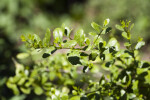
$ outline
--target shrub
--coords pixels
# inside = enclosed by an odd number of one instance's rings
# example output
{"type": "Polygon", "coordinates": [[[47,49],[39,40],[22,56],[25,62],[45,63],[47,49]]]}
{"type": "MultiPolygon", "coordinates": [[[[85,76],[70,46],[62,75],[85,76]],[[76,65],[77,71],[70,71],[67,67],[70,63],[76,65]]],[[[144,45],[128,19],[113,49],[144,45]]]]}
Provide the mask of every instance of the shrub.
{"type": "MultiPolygon", "coordinates": [[[[21,94],[19,93],[27,94],[31,94],[34,90],[34,94],[44,96],[48,100],[97,100],[130,100],[128,99],[137,100],[146,100],[150,99],[150,62],[140,60],[139,50],[145,43],[140,36],[136,43],[131,43],[131,31],[134,25],[129,21],[121,21],[121,25],[116,25],[116,28],[122,32],[123,38],[127,40],[124,44],[125,48],[120,48],[120,44],[115,37],[110,37],[108,41],[104,40],[103,35],[111,33],[112,28],[108,26],[110,20],[106,19],[103,23],[103,25],[99,25],[92,21],[91,25],[96,32],[89,32],[89,37],[85,34],[83,29],[78,29],[75,33],[73,38],[71,35],[72,31],[73,30],[63,24],[61,27],[54,29],[53,34],[53,42],[52,39],[52,35],[50,29],[47,29],[46,33],[44,38],[42,40],[37,34],[29,34],[21,36],[22,41],[25,42],[26,46],[30,48],[32,52],[19,54],[18,58],[30,57],[29,55],[35,54],[35,55],[39,54],[43,57],[42,61],[35,61],[33,68],[20,64],[14,60],[16,67],[16,75],[9,78],[7,82],[7,86],[13,90],[14,94],[21,94]],[[62,53],[55,52],[61,49],[65,50],[66,54],[62,53]],[[98,79],[92,76],[97,72],[96,76],[100,78],[98,79]],[[80,72],[82,67],[82,73],[80,72]]],[[[35,57],[40,57],[39,55],[35,57]]]]}

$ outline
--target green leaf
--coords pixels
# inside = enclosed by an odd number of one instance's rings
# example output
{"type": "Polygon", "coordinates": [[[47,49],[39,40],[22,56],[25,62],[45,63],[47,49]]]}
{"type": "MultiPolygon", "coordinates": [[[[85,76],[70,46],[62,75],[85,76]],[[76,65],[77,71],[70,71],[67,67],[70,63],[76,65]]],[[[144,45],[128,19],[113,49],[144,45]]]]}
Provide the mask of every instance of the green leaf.
{"type": "Polygon", "coordinates": [[[80,100],[80,96],[74,96],[69,99],[71,100],[80,100]]]}
{"type": "Polygon", "coordinates": [[[45,53],[41,56],[44,58],[46,58],[50,56],[50,53],[45,53]]]}
{"type": "Polygon", "coordinates": [[[146,44],[145,43],[144,41],[141,41],[137,43],[135,47],[135,49],[139,49],[146,44]]]}
{"type": "Polygon", "coordinates": [[[67,41],[67,42],[62,44],[64,48],[70,48],[76,46],[77,42],[74,40],[71,40],[67,41]]]}
{"type": "Polygon", "coordinates": [[[24,59],[30,56],[29,55],[28,53],[19,53],[18,55],[17,53],[17,58],[20,59],[24,59]]]}
{"type": "Polygon", "coordinates": [[[106,28],[106,33],[109,33],[112,29],[113,28],[110,27],[106,28]]]}
{"type": "Polygon", "coordinates": [[[122,36],[127,39],[130,39],[130,36],[129,38],[126,32],[122,32],[122,36]]]}
{"type": "Polygon", "coordinates": [[[90,100],[86,97],[81,97],[80,100],[90,100]]]}
{"type": "Polygon", "coordinates": [[[125,42],[124,45],[126,47],[130,47],[132,45],[128,42],[125,42]]]}
{"type": "Polygon", "coordinates": [[[98,33],[92,32],[90,32],[89,35],[96,36],[97,34],[98,33]]]}
{"type": "Polygon", "coordinates": [[[82,52],[81,51],[80,56],[88,56],[88,54],[84,52],[82,52]]]}
{"type": "Polygon", "coordinates": [[[67,94],[63,94],[61,97],[61,100],[69,100],[68,97],[68,95],[67,94]]]}
{"type": "Polygon", "coordinates": [[[115,26],[118,30],[123,31],[124,31],[124,28],[122,26],[118,25],[115,26]]]}
{"type": "Polygon", "coordinates": [[[139,81],[137,80],[133,82],[133,84],[132,88],[134,93],[138,93],[138,87],[139,81]]]}
{"type": "Polygon", "coordinates": [[[30,94],[31,92],[31,88],[27,88],[21,87],[20,90],[25,94],[30,94]]]}
{"type": "Polygon", "coordinates": [[[123,20],[122,19],[121,24],[123,28],[126,27],[125,21],[123,20]]]}
{"type": "Polygon", "coordinates": [[[62,24],[62,28],[64,29],[64,32],[67,37],[71,37],[70,36],[72,29],[71,29],[64,24],[62,24]]]}
{"type": "Polygon", "coordinates": [[[103,29],[101,34],[105,34],[106,32],[106,28],[103,29]]]}
{"type": "Polygon", "coordinates": [[[111,53],[115,51],[116,50],[114,46],[110,46],[109,49],[109,53],[111,53]]]}
{"type": "Polygon", "coordinates": [[[47,29],[46,34],[45,32],[45,36],[43,40],[43,45],[44,47],[48,47],[50,45],[50,41],[51,35],[50,29],[47,29]]]}
{"type": "Polygon", "coordinates": [[[101,53],[105,51],[103,50],[107,50],[105,48],[106,44],[106,41],[102,41],[104,42],[99,42],[99,43],[98,47],[101,53]]]}
{"type": "Polygon", "coordinates": [[[89,38],[85,38],[85,41],[87,45],[90,45],[90,39],[89,38]]]}
{"type": "Polygon", "coordinates": [[[26,42],[26,37],[23,35],[21,35],[21,40],[24,42],[26,42]]]}
{"type": "Polygon", "coordinates": [[[59,43],[62,42],[64,31],[63,33],[63,29],[60,28],[56,28],[53,32],[54,39],[55,43],[59,43]]]}
{"type": "Polygon", "coordinates": [[[148,72],[148,75],[145,76],[145,83],[149,84],[150,86],[150,70],[146,71],[148,72]]]}
{"type": "Polygon", "coordinates": [[[96,24],[98,23],[92,22],[91,25],[96,31],[100,32],[100,25],[96,24]]]}
{"type": "Polygon", "coordinates": [[[52,84],[51,82],[46,82],[45,84],[44,82],[43,88],[46,90],[51,90],[52,84]]]}
{"type": "Polygon", "coordinates": [[[107,26],[109,24],[110,20],[109,18],[107,19],[105,19],[103,25],[103,26],[107,26]]]}
{"type": "Polygon", "coordinates": [[[37,34],[33,34],[34,38],[34,40],[38,41],[36,42],[38,43],[42,40],[40,38],[37,34]]]}
{"type": "Polygon", "coordinates": [[[18,83],[18,85],[23,85],[25,83],[26,79],[26,77],[25,79],[24,77],[20,79],[18,83]]]}
{"type": "Polygon", "coordinates": [[[20,91],[19,93],[19,89],[18,89],[16,84],[12,84],[9,82],[6,83],[6,84],[8,88],[12,89],[14,94],[17,95],[19,95],[20,91]]]}
{"type": "Polygon", "coordinates": [[[72,93],[73,95],[77,95],[78,94],[76,90],[73,90],[72,93]]]}
{"type": "Polygon", "coordinates": [[[148,62],[144,62],[141,67],[142,68],[149,68],[150,67],[150,63],[148,62]]]}
{"type": "Polygon", "coordinates": [[[110,61],[111,62],[106,62],[105,66],[107,67],[111,67],[112,66],[112,62],[110,61]]]}
{"type": "Polygon", "coordinates": [[[134,26],[134,23],[132,23],[130,27],[130,32],[133,28],[134,26]]]}
{"type": "Polygon", "coordinates": [[[68,59],[69,62],[73,65],[81,64],[80,59],[78,56],[69,56],[68,59]]]}
{"type": "Polygon", "coordinates": [[[35,86],[34,89],[34,93],[37,95],[41,95],[43,93],[43,89],[39,86],[35,86]]]}
{"type": "Polygon", "coordinates": [[[85,35],[83,29],[79,29],[75,34],[74,38],[77,42],[79,45],[80,46],[84,46],[85,39],[85,35]]]}
{"type": "Polygon", "coordinates": [[[105,59],[105,54],[100,54],[100,59],[104,61],[105,59]]]}
{"type": "Polygon", "coordinates": [[[90,60],[94,61],[98,55],[96,52],[92,52],[89,56],[89,60],[90,60]]]}
{"type": "Polygon", "coordinates": [[[89,69],[89,67],[88,66],[84,66],[83,69],[83,73],[87,72],[89,69]]]}
{"type": "Polygon", "coordinates": [[[117,38],[111,38],[108,42],[107,46],[110,47],[115,47],[116,51],[120,50],[119,49],[119,44],[117,40],[115,39],[117,38]]]}
{"type": "Polygon", "coordinates": [[[44,49],[46,50],[44,54],[43,53],[42,58],[46,58],[53,54],[55,52],[56,52],[57,49],[55,47],[52,47],[44,49]]]}

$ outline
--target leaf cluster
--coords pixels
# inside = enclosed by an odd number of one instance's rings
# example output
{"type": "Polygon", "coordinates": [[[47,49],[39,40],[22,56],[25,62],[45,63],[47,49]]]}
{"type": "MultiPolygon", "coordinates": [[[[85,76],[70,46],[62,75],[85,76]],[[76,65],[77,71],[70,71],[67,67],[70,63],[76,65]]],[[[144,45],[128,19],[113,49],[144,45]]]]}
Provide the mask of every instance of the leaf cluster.
{"type": "Polygon", "coordinates": [[[121,21],[121,25],[116,25],[116,28],[122,32],[123,38],[127,40],[124,45],[127,49],[121,49],[120,44],[115,37],[111,37],[108,41],[103,40],[103,35],[107,34],[111,32],[111,27],[108,26],[110,19],[105,19],[102,26],[94,22],[91,23],[91,25],[96,32],[89,32],[89,34],[92,38],[87,37],[83,29],[80,29],[75,32],[73,38],[71,35],[72,31],[73,30],[63,24],[60,28],[55,28],[53,32],[53,37],[51,37],[51,32],[48,28],[44,38],[45,39],[40,39],[36,34],[22,35],[21,37],[22,41],[26,43],[27,46],[33,49],[45,52],[42,55],[43,58],[52,59],[55,61],[49,60],[48,64],[43,62],[43,66],[48,66],[47,70],[46,67],[35,66],[30,73],[30,70],[25,70],[23,65],[16,64],[16,76],[10,77],[6,85],[13,90],[15,94],[19,93],[18,87],[23,93],[28,94],[33,90],[35,94],[40,95],[46,95],[48,100],[81,100],[131,100],[129,99],[138,100],[146,100],[150,99],[150,62],[140,60],[139,49],[146,43],[140,38],[138,39],[136,44],[131,42],[131,30],[135,24],[130,24],[130,21],[121,21]],[[91,79],[83,79],[84,84],[87,84],[85,88],[77,86],[74,83],[75,76],[73,73],[79,74],[76,69],[72,70],[78,66],[84,68],[82,69],[83,75],[91,71],[97,66],[102,68],[107,71],[109,71],[109,74],[103,74],[99,80],[100,81],[94,81],[91,79]],[[54,79],[59,79],[62,86],[70,90],[66,85],[71,85],[73,89],[72,92],[63,92],[63,87],[62,89],[60,84],[60,86],[55,86],[53,82],[54,79]],[[51,56],[52,54],[61,49],[69,49],[63,59],[62,57],[56,59],[55,56],[51,56]],[[68,71],[64,73],[66,65],[70,66],[68,71]],[[60,70],[62,66],[64,69],[60,70]],[[94,64],[98,62],[98,65],[94,64]],[[48,70],[48,72],[43,71],[48,70]],[[53,38],[52,42],[51,38],[53,38]]]}

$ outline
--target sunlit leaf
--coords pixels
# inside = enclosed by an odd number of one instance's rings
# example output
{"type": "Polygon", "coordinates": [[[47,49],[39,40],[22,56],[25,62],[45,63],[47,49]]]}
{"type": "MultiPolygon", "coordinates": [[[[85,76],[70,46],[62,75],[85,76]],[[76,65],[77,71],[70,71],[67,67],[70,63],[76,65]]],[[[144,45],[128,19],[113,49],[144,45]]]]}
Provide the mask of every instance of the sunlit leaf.
{"type": "Polygon", "coordinates": [[[91,25],[96,31],[100,32],[100,25],[96,24],[98,23],[92,22],[91,25]]]}
{"type": "Polygon", "coordinates": [[[83,29],[79,29],[75,34],[74,38],[77,42],[79,45],[79,46],[83,46],[85,41],[85,35],[83,29]]]}
{"type": "Polygon", "coordinates": [[[109,24],[110,20],[109,18],[107,19],[105,19],[103,25],[103,26],[107,26],[109,24]]]}
{"type": "Polygon", "coordinates": [[[141,41],[137,43],[135,47],[135,49],[139,49],[146,44],[145,43],[144,41],[141,41]]]}
{"type": "Polygon", "coordinates": [[[53,36],[56,43],[61,42],[62,42],[63,37],[64,33],[62,29],[60,28],[56,28],[53,32],[53,36]]]}

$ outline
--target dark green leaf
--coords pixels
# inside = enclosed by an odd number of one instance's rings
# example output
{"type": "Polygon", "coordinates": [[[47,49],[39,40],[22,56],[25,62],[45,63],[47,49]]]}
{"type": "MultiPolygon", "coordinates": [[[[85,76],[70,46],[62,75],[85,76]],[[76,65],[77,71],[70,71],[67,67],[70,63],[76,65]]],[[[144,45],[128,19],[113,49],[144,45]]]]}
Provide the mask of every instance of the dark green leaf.
{"type": "Polygon", "coordinates": [[[106,29],[106,33],[109,33],[112,29],[113,28],[109,27],[106,29]]]}
{"type": "Polygon", "coordinates": [[[109,47],[109,53],[111,53],[115,51],[116,50],[114,46],[110,46],[112,47],[109,47]]]}
{"type": "Polygon", "coordinates": [[[90,100],[86,97],[81,97],[80,100],[90,100]]]}
{"type": "Polygon", "coordinates": [[[111,67],[112,63],[110,62],[106,62],[105,66],[107,67],[111,67]]]}
{"type": "Polygon", "coordinates": [[[47,52],[42,55],[43,58],[47,58],[48,57],[55,52],[56,52],[57,49],[53,49],[55,50],[50,51],[50,53],[47,53],[47,52]]]}
{"type": "Polygon", "coordinates": [[[105,59],[105,54],[100,54],[100,59],[104,61],[105,59]]]}
{"type": "Polygon", "coordinates": [[[70,36],[72,29],[71,29],[64,24],[62,24],[62,28],[64,29],[64,32],[67,37],[71,37],[70,36]]]}
{"type": "Polygon", "coordinates": [[[105,81],[105,79],[104,74],[99,81],[99,85],[103,85],[105,81]]]}
{"type": "Polygon", "coordinates": [[[80,56],[88,56],[88,54],[84,52],[82,52],[81,51],[80,56]]]}
{"type": "Polygon", "coordinates": [[[49,53],[45,53],[41,56],[44,58],[46,58],[50,56],[50,54],[49,53]]]}
{"type": "Polygon", "coordinates": [[[103,42],[99,42],[99,49],[102,49],[103,45],[103,42]]]}
{"type": "Polygon", "coordinates": [[[83,73],[87,72],[89,68],[87,67],[89,66],[84,66],[83,69],[83,73]]]}
{"type": "Polygon", "coordinates": [[[81,64],[80,59],[78,56],[69,56],[68,59],[69,62],[73,65],[81,64]]]}
{"type": "Polygon", "coordinates": [[[141,68],[146,68],[150,67],[150,63],[146,62],[143,63],[141,68]]]}
{"type": "Polygon", "coordinates": [[[94,61],[98,55],[97,53],[93,52],[89,55],[89,60],[90,60],[94,61]]]}

